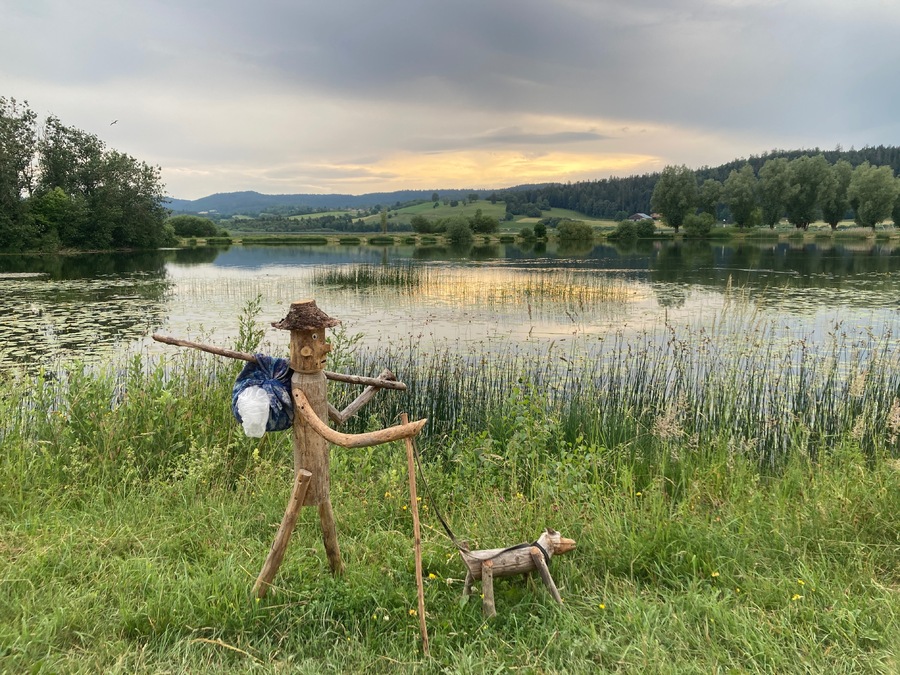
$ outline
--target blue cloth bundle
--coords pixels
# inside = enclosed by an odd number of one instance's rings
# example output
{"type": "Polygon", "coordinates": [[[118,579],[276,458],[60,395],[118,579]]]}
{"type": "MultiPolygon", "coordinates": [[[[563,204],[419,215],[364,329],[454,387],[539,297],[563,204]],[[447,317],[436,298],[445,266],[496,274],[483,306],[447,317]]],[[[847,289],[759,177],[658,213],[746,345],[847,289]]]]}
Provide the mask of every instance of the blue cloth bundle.
{"type": "Polygon", "coordinates": [[[263,354],[255,354],[258,363],[247,362],[235,382],[232,395],[232,411],[238,422],[242,422],[237,405],[238,398],[245,389],[252,386],[261,387],[269,396],[269,416],[265,431],[278,431],[291,428],[293,419],[293,402],[291,394],[291,378],[293,373],[287,359],[267,356],[263,354]]]}

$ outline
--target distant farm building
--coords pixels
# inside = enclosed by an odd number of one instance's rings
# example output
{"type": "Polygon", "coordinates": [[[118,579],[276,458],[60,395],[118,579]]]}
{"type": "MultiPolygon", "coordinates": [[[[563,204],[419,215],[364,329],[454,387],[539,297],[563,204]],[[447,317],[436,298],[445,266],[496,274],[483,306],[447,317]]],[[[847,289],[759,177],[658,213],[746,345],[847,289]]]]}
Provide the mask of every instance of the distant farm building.
{"type": "Polygon", "coordinates": [[[628,217],[628,220],[632,221],[655,220],[652,216],[645,213],[636,213],[628,217]]]}

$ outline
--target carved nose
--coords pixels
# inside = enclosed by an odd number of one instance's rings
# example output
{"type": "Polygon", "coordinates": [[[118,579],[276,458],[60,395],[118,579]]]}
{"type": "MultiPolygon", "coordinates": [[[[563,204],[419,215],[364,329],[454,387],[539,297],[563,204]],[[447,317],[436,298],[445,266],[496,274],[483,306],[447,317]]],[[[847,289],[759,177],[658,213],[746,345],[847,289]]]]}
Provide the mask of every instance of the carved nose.
{"type": "Polygon", "coordinates": [[[576,548],[576,543],[573,539],[561,538],[558,544],[554,547],[556,553],[560,554],[568,552],[576,548]]]}

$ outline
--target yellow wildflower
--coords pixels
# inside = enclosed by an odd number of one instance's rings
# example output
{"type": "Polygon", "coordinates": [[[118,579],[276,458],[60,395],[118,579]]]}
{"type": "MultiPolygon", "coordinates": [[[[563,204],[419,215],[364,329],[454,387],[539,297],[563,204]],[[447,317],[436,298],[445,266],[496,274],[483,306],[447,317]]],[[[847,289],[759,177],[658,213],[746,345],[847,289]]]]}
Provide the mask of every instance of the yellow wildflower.
{"type": "Polygon", "coordinates": [[[797,583],[802,586],[806,584],[805,583],[804,580],[800,579],[797,579],[797,583]]]}
{"type": "Polygon", "coordinates": [[[718,571],[714,571],[711,573],[711,577],[715,578],[719,577],[719,573],[718,571]]]}
{"type": "Polygon", "coordinates": [[[433,580],[437,578],[437,575],[433,573],[429,573],[427,577],[431,580],[433,580]]]}
{"type": "Polygon", "coordinates": [[[791,599],[792,601],[796,601],[802,599],[803,597],[802,595],[798,594],[794,594],[791,599]]]}
{"type": "Polygon", "coordinates": [[[417,610],[415,609],[409,609],[408,611],[410,616],[417,616],[417,610]]]}
{"type": "Polygon", "coordinates": [[[603,611],[606,607],[605,603],[601,603],[600,602],[599,607],[603,611]]]}

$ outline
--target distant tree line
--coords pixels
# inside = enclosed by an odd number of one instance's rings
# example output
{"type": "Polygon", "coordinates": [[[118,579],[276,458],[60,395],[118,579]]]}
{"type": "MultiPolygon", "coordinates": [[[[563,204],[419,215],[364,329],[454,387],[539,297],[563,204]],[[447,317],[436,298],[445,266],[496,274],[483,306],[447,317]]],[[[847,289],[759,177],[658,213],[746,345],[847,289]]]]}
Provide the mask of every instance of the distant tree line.
{"type": "Polygon", "coordinates": [[[153,248],[174,243],[174,232],[165,226],[167,215],[159,169],[108,147],[96,135],[65,125],[52,114],[39,129],[37,116],[27,103],[0,97],[0,250],[57,249],[153,248]]]}
{"type": "Polygon", "coordinates": [[[854,167],[844,158],[832,163],[822,153],[812,156],[804,153],[792,159],[771,156],[756,169],[748,162],[731,169],[723,181],[708,177],[699,182],[697,173],[684,166],[668,166],[660,174],[651,197],[651,210],[660,213],[665,223],[678,231],[683,225],[689,234],[702,235],[707,233],[723,207],[740,228],[762,225],[773,228],[784,218],[798,229],[806,230],[812,222],[822,219],[834,230],[843,219],[853,218],[857,225],[872,228],[889,219],[900,224],[900,181],[890,165],[875,166],[866,161],[854,167]]]}
{"type": "MultiPolygon", "coordinates": [[[[321,216],[311,215],[298,218],[272,215],[256,218],[245,218],[226,222],[218,221],[222,224],[227,224],[231,229],[247,232],[291,233],[315,232],[320,231],[361,233],[362,232],[382,232],[382,226],[380,222],[367,222],[348,213],[341,214],[326,214],[321,216]]],[[[391,222],[390,230],[400,232],[408,232],[412,230],[409,224],[391,222]]]]}
{"type": "MultiPolygon", "coordinates": [[[[601,180],[539,186],[528,188],[521,187],[499,193],[499,198],[506,201],[508,214],[541,217],[539,212],[554,208],[570,209],[595,218],[621,220],[636,212],[650,213],[652,196],[661,172],[623,177],[613,177],[601,180]]],[[[782,158],[789,162],[804,156],[823,156],[827,163],[833,165],[842,160],[855,168],[867,162],[873,166],[889,166],[896,176],[900,171],[900,147],[880,145],[845,151],[839,147],[832,151],[777,150],[747,159],[735,160],[717,167],[703,167],[694,172],[699,188],[708,178],[723,184],[733,170],[739,170],[748,163],[756,176],[765,163],[771,159],[782,158]]],[[[729,215],[722,205],[716,216],[729,215]]]]}

